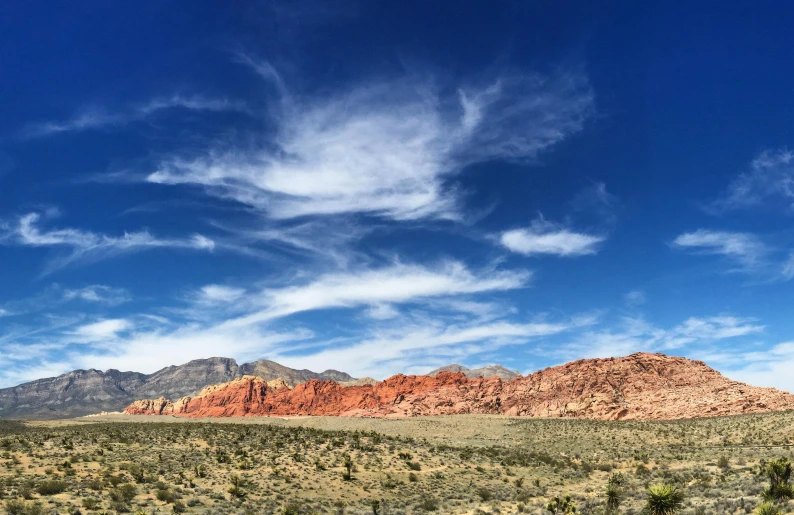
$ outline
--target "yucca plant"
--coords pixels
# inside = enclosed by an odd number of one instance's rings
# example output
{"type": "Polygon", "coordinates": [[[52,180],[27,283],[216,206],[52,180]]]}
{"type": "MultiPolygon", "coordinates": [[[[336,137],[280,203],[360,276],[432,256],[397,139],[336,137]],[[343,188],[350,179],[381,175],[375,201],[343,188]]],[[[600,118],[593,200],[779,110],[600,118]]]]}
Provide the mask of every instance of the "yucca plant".
{"type": "Polygon", "coordinates": [[[762,493],[762,496],[765,501],[776,501],[794,498],[794,488],[788,483],[792,473],[792,465],[788,458],[782,458],[777,460],[773,460],[768,463],[762,468],[762,472],[769,478],[770,484],[762,493]]]}
{"type": "Polygon", "coordinates": [[[649,487],[647,491],[648,498],[646,505],[646,511],[651,515],[674,515],[683,507],[684,495],[676,486],[668,484],[657,484],[649,487]]]}
{"type": "Polygon", "coordinates": [[[615,483],[609,482],[607,485],[605,494],[606,498],[606,513],[610,515],[617,513],[623,498],[623,491],[622,487],[615,483]]]}
{"type": "Polygon", "coordinates": [[[773,504],[769,502],[765,502],[757,507],[756,511],[756,515],[781,515],[781,512],[778,507],[773,504]]]}

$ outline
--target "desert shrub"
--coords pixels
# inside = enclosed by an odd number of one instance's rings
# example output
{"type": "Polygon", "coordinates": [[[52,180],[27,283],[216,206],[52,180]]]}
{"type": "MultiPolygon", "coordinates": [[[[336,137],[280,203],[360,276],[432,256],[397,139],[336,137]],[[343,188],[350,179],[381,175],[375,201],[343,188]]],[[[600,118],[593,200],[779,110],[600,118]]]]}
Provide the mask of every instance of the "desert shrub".
{"type": "Polygon", "coordinates": [[[421,499],[419,503],[419,508],[425,511],[437,511],[439,508],[439,503],[437,499],[433,497],[428,495],[424,495],[421,499]]]}
{"type": "Polygon", "coordinates": [[[127,503],[133,500],[137,494],[137,490],[134,485],[128,484],[124,484],[110,491],[111,500],[117,503],[127,503]]]}
{"type": "Polygon", "coordinates": [[[779,508],[773,504],[769,502],[764,502],[756,508],[755,515],[781,515],[781,512],[779,508]]]}
{"type": "Polygon", "coordinates": [[[421,465],[417,462],[408,462],[407,465],[410,470],[416,471],[420,471],[421,469],[421,465]]]}
{"type": "Polygon", "coordinates": [[[36,491],[41,495],[55,495],[64,492],[68,486],[65,482],[56,480],[51,480],[49,481],[45,481],[41,483],[36,487],[36,491]]]}
{"type": "Polygon", "coordinates": [[[100,505],[100,501],[98,499],[88,497],[90,498],[86,498],[82,499],[82,506],[88,510],[93,510],[97,509],[100,505]]]}
{"type": "Polygon", "coordinates": [[[23,501],[14,499],[15,500],[10,500],[5,503],[5,507],[7,515],[25,515],[27,506],[23,501]]]}
{"type": "Polygon", "coordinates": [[[161,489],[157,491],[156,496],[157,500],[169,504],[173,503],[176,499],[175,493],[168,489],[161,489]]]}
{"type": "Polygon", "coordinates": [[[553,514],[567,515],[576,513],[576,509],[575,504],[570,495],[566,495],[564,498],[554,497],[546,506],[546,510],[550,511],[553,514]]]}
{"type": "Polygon", "coordinates": [[[228,493],[234,498],[239,499],[245,497],[246,493],[244,490],[244,482],[240,476],[236,475],[232,475],[230,479],[232,486],[228,489],[228,493]]]}
{"type": "Polygon", "coordinates": [[[488,488],[484,487],[479,487],[476,491],[477,496],[484,502],[489,500],[493,498],[493,494],[492,493],[488,488]]]}

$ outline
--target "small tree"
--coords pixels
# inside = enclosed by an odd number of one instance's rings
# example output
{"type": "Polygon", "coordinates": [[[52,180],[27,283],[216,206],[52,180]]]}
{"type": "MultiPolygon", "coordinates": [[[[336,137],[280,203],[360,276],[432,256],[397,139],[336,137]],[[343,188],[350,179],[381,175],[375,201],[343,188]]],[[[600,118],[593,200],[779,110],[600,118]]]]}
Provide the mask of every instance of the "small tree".
{"type": "Polygon", "coordinates": [[[762,473],[768,477],[771,485],[762,492],[762,496],[765,501],[776,501],[794,498],[794,488],[788,483],[792,473],[792,465],[788,458],[783,458],[771,461],[762,468],[762,473]]]}
{"type": "Polygon", "coordinates": [[[243,497],[246,495],[243,489],[244,482],[241,477],[235,474],[231,476],[230,480],[232,485],[227,492],[233,497],[238,499],[243,497]]]}
{"type": "Polygon", "coordinates": [[[683,507],[684,495],[676,486],[667,484],[657,484],[649,487],[647,491],[648,498],[646,505],[646,511],[651,515],[674,515],[683,507]]]}
{"type": "Polygon", "coordinates": [[[546,509],[553,514],[567,515],[576,513],[576,507],[570,495],[567,495],[563,498],[555,497],[547,504],[546,509]]]}
{"type": "Polygon", "coordinates": [[[379,500],[375,499],[371,499],[370,502],[370,506],[374,515],[379,515],[380,510],[381,506],[381,502],[379,500]]]}
{"type": "Polygon", "coordinates": [[[342,475],[344,481],[349,481],[353,479],[352,473],[354,466],[352,459],[349,454],[345,454],[343,466],[344,466],[345,470],[342,475]]]}

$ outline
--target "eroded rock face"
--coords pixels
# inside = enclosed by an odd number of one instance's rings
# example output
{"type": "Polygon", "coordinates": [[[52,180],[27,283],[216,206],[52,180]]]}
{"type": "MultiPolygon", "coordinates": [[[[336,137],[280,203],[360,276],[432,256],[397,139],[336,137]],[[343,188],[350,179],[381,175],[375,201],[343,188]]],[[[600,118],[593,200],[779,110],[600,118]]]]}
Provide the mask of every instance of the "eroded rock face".
{"type": "Polygon", "coordinates": [[[470,379],[462,372],[440,372],[433,376],[412,376],[396,375],[376,384],[344,386],[332,381],[311,380],[290,389],[282,385],[272,385],[257,377],[247,376],[231,382],[206,388],[198,397],[181,399],[175,403],[162,399],[138,401],[127,408],[129,414],[171,414],[188,417],[323,415],[377,417],[400,417],[471,413],[542,417],[572,417],[608,420],[627,419],[675,419],[763,412],[794,409],[794,395],[771,388],[760,388],[729,380],[702,362],[656,354],[639,353],[620,358],[582,360],[547,369],[509,381],[502,381],[499,377],[470,379]]]}

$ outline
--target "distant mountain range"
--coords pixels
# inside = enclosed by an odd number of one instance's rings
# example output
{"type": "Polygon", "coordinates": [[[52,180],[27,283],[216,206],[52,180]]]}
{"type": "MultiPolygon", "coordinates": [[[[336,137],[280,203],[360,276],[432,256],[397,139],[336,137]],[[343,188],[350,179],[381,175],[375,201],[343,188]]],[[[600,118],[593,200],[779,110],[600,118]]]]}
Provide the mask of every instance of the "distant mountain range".
{"type": "MultiPolygon", "coordinates": [[[[117,370],[100,371],[95,369],[77,370],[52,378],[41,379],[8,388],[0,389],[0,418],[47,419],[79,417],[104,411],[120,411],[137,399],[163,397],[173,399],[196,395],[207,386],[229,382],[244,376],[257,376],[268,382],[281,378],[291,387],[313,379],[331,380],[347,386],[373,384],[378,382],[371,378],[357,379],[344,372],[329,370],[319,373],[308,370],[296,370],[268,360],[260,360],[240,365],[233,359],[218,357],[194,360],[180,366],[169,366],[149,375],[136,372],[121,372],[117,370]]],[[[497,365],[471,370],[459,365],[451,365],[431,372],[435,374],[442,370],[463,371],[468,377],[497,376],[507,380],[517,377],[518,373],[497,365]]]]}
{"type": "Polygon", "coordinates": [[[467,378],[474,379],[481,377],[487,378],[492,377],[498,377],[503,380],[511,380],[521,376],[519,372],[508,369],[500,365],[492,365],[475,369],[470,369],[464,366],[456,364],[452,364],[434,370],[428,373],[429,376],[435,376],[441,371],[455,373],[462,372],[467,378]]]}
{"type": "Polygon", "coordinates": [[[728,379],[702,362],[659,354],[637,353],[626,357],[601,359],[585,359],[546,369],[505,381],[497,377],[469,378],[464,373],[480,374],[455,364],[430,376],[407,376],[398,374],[373,385],[347,386],[335,382],[312,380],[291,388],[281,382],[267,383],[258,377],[248,376],[230,382],[209,387],[196,396],[170,400],[163,398],[138,400],[124,410],[129,415],[164,415],[189,418],[257,416],[340,416],[393,418],[434,415],[482,414],[539,417],[564,417],[609,420],[648,420],[694,418],[769,412],[794,409],[794,395],[771,388],[756,387],[728,379]]]}
{"type": "Polygon", "coordinates": [[[42,379],[0,390],[0,418],[28,418],[45,419],[77,417],[104,411],[120,411],[136,399],[144,397],[161,397],[178,398],[197,394],[208,385],[228,382],[246,375],[257,376],[269,381],[280,378],[292,386],[314,379],[348,382],[357,380],[347,373],[331,370],[318,373],[307,370],[295,370],[268,360],[262,360],[238,365],[233,358],[210,358],[191,361],[181,366],[169,366],[150,375],[134,372],[87,370],[77,370],[57,377],[42,379]]]}

